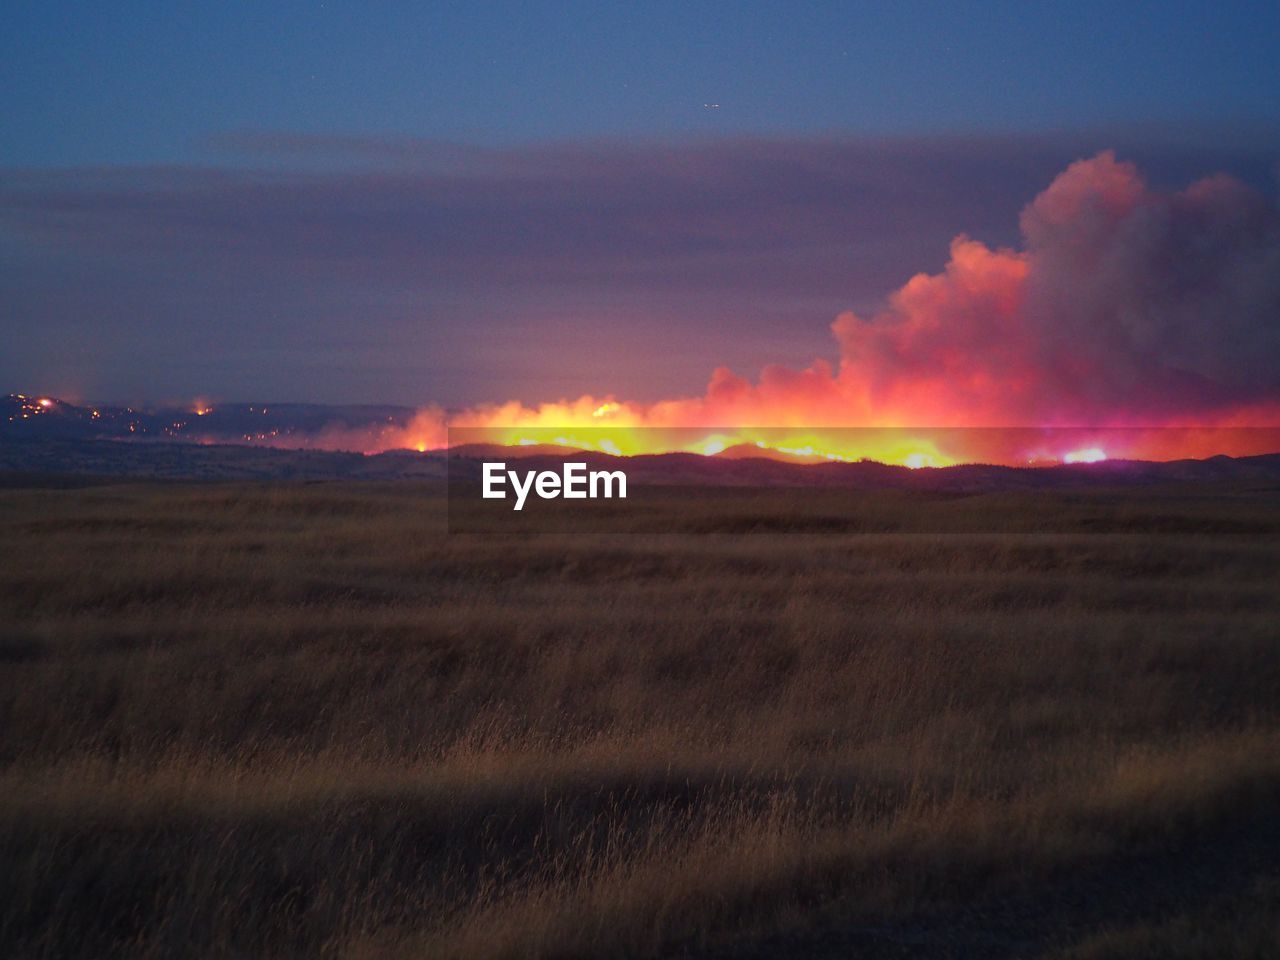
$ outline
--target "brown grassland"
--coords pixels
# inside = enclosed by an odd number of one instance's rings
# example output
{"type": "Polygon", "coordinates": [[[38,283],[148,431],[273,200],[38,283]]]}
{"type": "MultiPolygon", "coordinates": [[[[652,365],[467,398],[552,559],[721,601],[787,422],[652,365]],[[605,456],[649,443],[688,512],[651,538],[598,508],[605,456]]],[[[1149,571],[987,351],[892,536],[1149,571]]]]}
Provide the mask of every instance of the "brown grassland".
{"type": "Polygon", "coordinates": [[[755,493],[732,503],[673,489],[647,505],[673,534],[445,534],[441,490],[409,483],[366,485],[116,485],[0,491],[0,955],[8,957],[447,957],[451,958],[939,956],[1072,958],[1277,956],[1280,929],[1280,490],[1229,486],[955,496],[837,491],[755,493]]]}

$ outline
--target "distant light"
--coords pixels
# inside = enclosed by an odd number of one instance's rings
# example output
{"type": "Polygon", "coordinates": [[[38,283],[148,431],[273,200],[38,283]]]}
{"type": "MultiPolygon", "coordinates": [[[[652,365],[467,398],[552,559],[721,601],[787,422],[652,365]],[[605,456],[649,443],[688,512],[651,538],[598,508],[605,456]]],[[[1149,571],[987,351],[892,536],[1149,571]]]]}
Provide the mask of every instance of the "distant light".
{"type": "Polygon", "coordinates": [[[1064,463],[1070,464],[1085,463],[1094,463],[1104,461],[1108,458],[1105,453],[1101,448],[1093,447],[1070,452],[1066,454],[1063,458],[1064,463]]]}
{"type": "Polygon", "coordinates": [[[913,470],[927,467],[932,465],[932,460],[928,455],[921,453],[912,453],[905,458],[904,465],[913,470]]]}
{"type": "Polygon", "coordinates": [[[40,406],[47,409],[53,406],[54,402],[48,398],[42,398],[38,401],[40,406]]]}

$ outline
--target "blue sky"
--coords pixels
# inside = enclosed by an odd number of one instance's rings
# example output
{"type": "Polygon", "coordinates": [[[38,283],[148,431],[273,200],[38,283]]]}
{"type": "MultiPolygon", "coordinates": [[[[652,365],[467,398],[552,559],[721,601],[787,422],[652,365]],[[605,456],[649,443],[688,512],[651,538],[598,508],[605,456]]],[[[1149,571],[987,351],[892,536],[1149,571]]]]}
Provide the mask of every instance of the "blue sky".
{"type": "Polygon", "coordinates": [[[1280,5],[1273,3],[722,3],[361,3],[328,1],[303,3],[7,3],[0,38],[1,163],[12,165],[81,165],[209,160],[208,141],[230,131],[330,132],[488,144],[637,136],[1055,130],[1090,125],[1274,118],[1280,102],[1280,5]]]}

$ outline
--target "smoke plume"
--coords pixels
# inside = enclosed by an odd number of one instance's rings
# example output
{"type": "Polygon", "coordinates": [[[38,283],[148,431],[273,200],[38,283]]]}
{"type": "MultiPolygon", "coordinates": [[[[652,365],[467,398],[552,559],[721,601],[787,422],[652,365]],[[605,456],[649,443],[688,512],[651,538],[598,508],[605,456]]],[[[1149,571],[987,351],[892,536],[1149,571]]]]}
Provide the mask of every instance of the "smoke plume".
{"type": "Polygon", "coordinates": [[[889,296],[884,308],[870,317],[842,313],[831,326],[840,351],[837,365],[819,359],[806,369],[767,366],[754,382],[723,368],[714,370],[704,396],[640,406],[601,396],[527,407],[514,403],[468,410],[450,418],[454,426],[549,427],[613,424],[655,427],[716,426],[1181,426],[1280,423],[1280,214],[1261,194],[1226,176],[1209,177],[1173,194],[1151,190],[1135,167],[1106,152],[1072,164],[1022,211],[1022,249],[993,249],[967,236],[956,237],[942,273],[916,275],[889,296]]]}

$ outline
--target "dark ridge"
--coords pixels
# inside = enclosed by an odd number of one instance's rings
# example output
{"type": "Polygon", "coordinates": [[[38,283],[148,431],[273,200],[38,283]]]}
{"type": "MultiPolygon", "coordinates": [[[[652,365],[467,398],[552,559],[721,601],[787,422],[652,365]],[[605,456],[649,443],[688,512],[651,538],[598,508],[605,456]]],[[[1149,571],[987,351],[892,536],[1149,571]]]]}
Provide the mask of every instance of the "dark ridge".
{"type": "MultiPolygon", "coordinates": [[[[520,469],[558,469],[567,460],[586,463],[590,469],[624,469],[630,482],[637,485],[773,486],[974,492],[986,490],[1044,489],[1181,482],[1242,481],[1261,484],[1265,490],[1280,484],[1280,454],[1159,462],[1112,460],[1099,463],[1024,467],[973,464],[915,470],[871,461],[806,464],[767,458],[723,458],[684,453],[642,455],[624,458],[586,451],[539,453],[519,456],[520,469]]],[[[476,448],[444,454],[397,450],[371,455],[355,453],[229,444],[46,438],[20,439],[0,437],[0,487],[78,485],[123,479],[172,480],[264,480],[323,481],[451,480],[478,482],[483,461],[497,457],[515,458],[509,450],[476,448]]]]}

